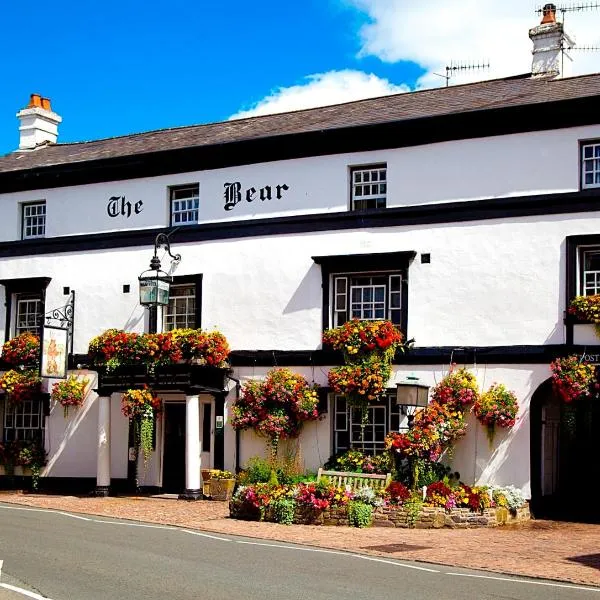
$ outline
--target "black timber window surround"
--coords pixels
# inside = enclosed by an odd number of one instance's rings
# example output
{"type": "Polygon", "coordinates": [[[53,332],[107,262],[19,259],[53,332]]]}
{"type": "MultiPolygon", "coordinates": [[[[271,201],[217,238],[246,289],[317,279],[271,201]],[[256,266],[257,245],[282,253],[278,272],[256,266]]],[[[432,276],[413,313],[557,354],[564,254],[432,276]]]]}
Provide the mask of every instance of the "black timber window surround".
{"type": "Polygon", "coordinates": [[[581,189],[600,188],[600,140],[589,141],[581,142],[581,189]]]}
{"type": "Polygon", "coordinates": [[[39,398],[33,398],[14,405],[7,402],[4,404],[3,427],[2,438],[4,442],[16,440],[21,440],[34,441],[42,443],[44,439],[44,420],[43,401],[39,398]]]}
{"type": "Polygon", "coordinates": [[[5,287],[5,305],[6,309],[5,320],[5,340],[26,331],[30,331],[39,335],[41,331],[45,309],[45,291],[52,278],[46,277],[0,280],[0,284],[5,287]]]}
{"type": "Polygon", "coordinates": [[[406,333],[407,323],[408,279],[408,267],[417,254],[413,251],[354,255],[328,256],[313,256],[314,262],[322,267],[323,308],[323,329],[339,326],[353,318],[368,320],[389,319],[406,333]]]}
{"type": "Polygon", "coordinates": [[[199,183],[177,186],[173,186],[169,188],[170,207],[170,226],[176,226],[193,225],[198,224],[199,214],[199,183]]]}
{"type": "Polygon", "coordinates": [[[35,202],[25,203],[21,204],[21,239],[35,239],[45,237],[46,229],[46,201],[37,201],[35,202]]]}
{"type": "Polygon", "coordinates": [[[385,209],[387,201],[387,164],[380,164],[378,165],[358,166],[350,168],[351,180],[351,193],[350,204],[351,210],[356,211],[375,209],[385,209]]]}
{"type": "Polygon", "coordinates": [[[163,331],[169,331],[176,328],[201,328],[202,280],[202,274],[174,277],[170,290],[169,304],[163,310],[163,331]]]}

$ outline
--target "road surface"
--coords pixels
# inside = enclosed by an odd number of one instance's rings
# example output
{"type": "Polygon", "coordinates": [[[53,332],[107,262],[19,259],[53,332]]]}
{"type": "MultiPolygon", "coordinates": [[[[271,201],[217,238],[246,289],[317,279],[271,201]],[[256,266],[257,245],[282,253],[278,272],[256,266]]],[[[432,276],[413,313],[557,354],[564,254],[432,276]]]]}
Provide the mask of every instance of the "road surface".
{"type": "Polygon", "coordinates": [[[132,598],[188,600],[272,600],[337,600],[360,599],[395,600],[600,600],[600,588],[521,578],[422,563],[418,563],[252,539],[247,539],[164,526],[0,504],[0,560],[4,562],[0,585],[0,600],[44,597],[54,600],[128,600],[132,598]]]}

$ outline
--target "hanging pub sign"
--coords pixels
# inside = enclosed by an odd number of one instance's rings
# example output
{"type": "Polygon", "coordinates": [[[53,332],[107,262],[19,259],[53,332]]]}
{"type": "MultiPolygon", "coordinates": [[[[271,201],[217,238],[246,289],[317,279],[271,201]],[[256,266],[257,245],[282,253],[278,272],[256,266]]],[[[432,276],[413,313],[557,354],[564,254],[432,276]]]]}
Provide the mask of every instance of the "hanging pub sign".
{"type": "Polygon", "coordinates": [[[40,376],[43,378],[66,379],[67,375],[68,343],[68,329],[48,326],[44,326],[42,334],[42,348],[41,357],[40,376]]]}

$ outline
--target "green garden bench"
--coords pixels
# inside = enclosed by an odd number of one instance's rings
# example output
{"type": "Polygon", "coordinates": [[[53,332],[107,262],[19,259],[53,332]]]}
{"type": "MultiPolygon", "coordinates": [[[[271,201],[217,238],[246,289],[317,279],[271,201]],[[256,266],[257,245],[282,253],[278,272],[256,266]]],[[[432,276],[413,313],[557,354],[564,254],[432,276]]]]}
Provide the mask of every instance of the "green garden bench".
{"type": "Polygon", "coordinates": [[[363,487],[369,487],[375,490],[386,489],[392,480],[391,473],[383,474],[371,474],[348,472],[329,471],[319,468],[317,476],[317,482],[324,478],[330,483],[338,487],[349,487],[354,491],[363,487]]]}

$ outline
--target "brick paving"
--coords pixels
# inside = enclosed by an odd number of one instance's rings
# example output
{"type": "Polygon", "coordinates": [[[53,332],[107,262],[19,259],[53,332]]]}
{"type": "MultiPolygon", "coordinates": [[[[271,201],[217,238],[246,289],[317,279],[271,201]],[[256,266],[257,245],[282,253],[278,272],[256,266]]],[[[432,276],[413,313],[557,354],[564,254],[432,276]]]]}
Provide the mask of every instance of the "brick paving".
{"type": "Polygon", "coordinates": [[[535,521],[525,524],[488,529],[442,530],[394,529],[384,528],[357,529],[348,527],[286,526],[276,524],[239,521],[228,518],[228,508],[225,502],[187,502],[165,499],[138,497],[121,497],[97,498],[0,492],[0,501],[30,506],[179,526],[224,534],[244,536],[358,552],[369,554],[526,576],[544,578],[600,586],[600,525],[593,525],[546,521],[535,521]]]}

